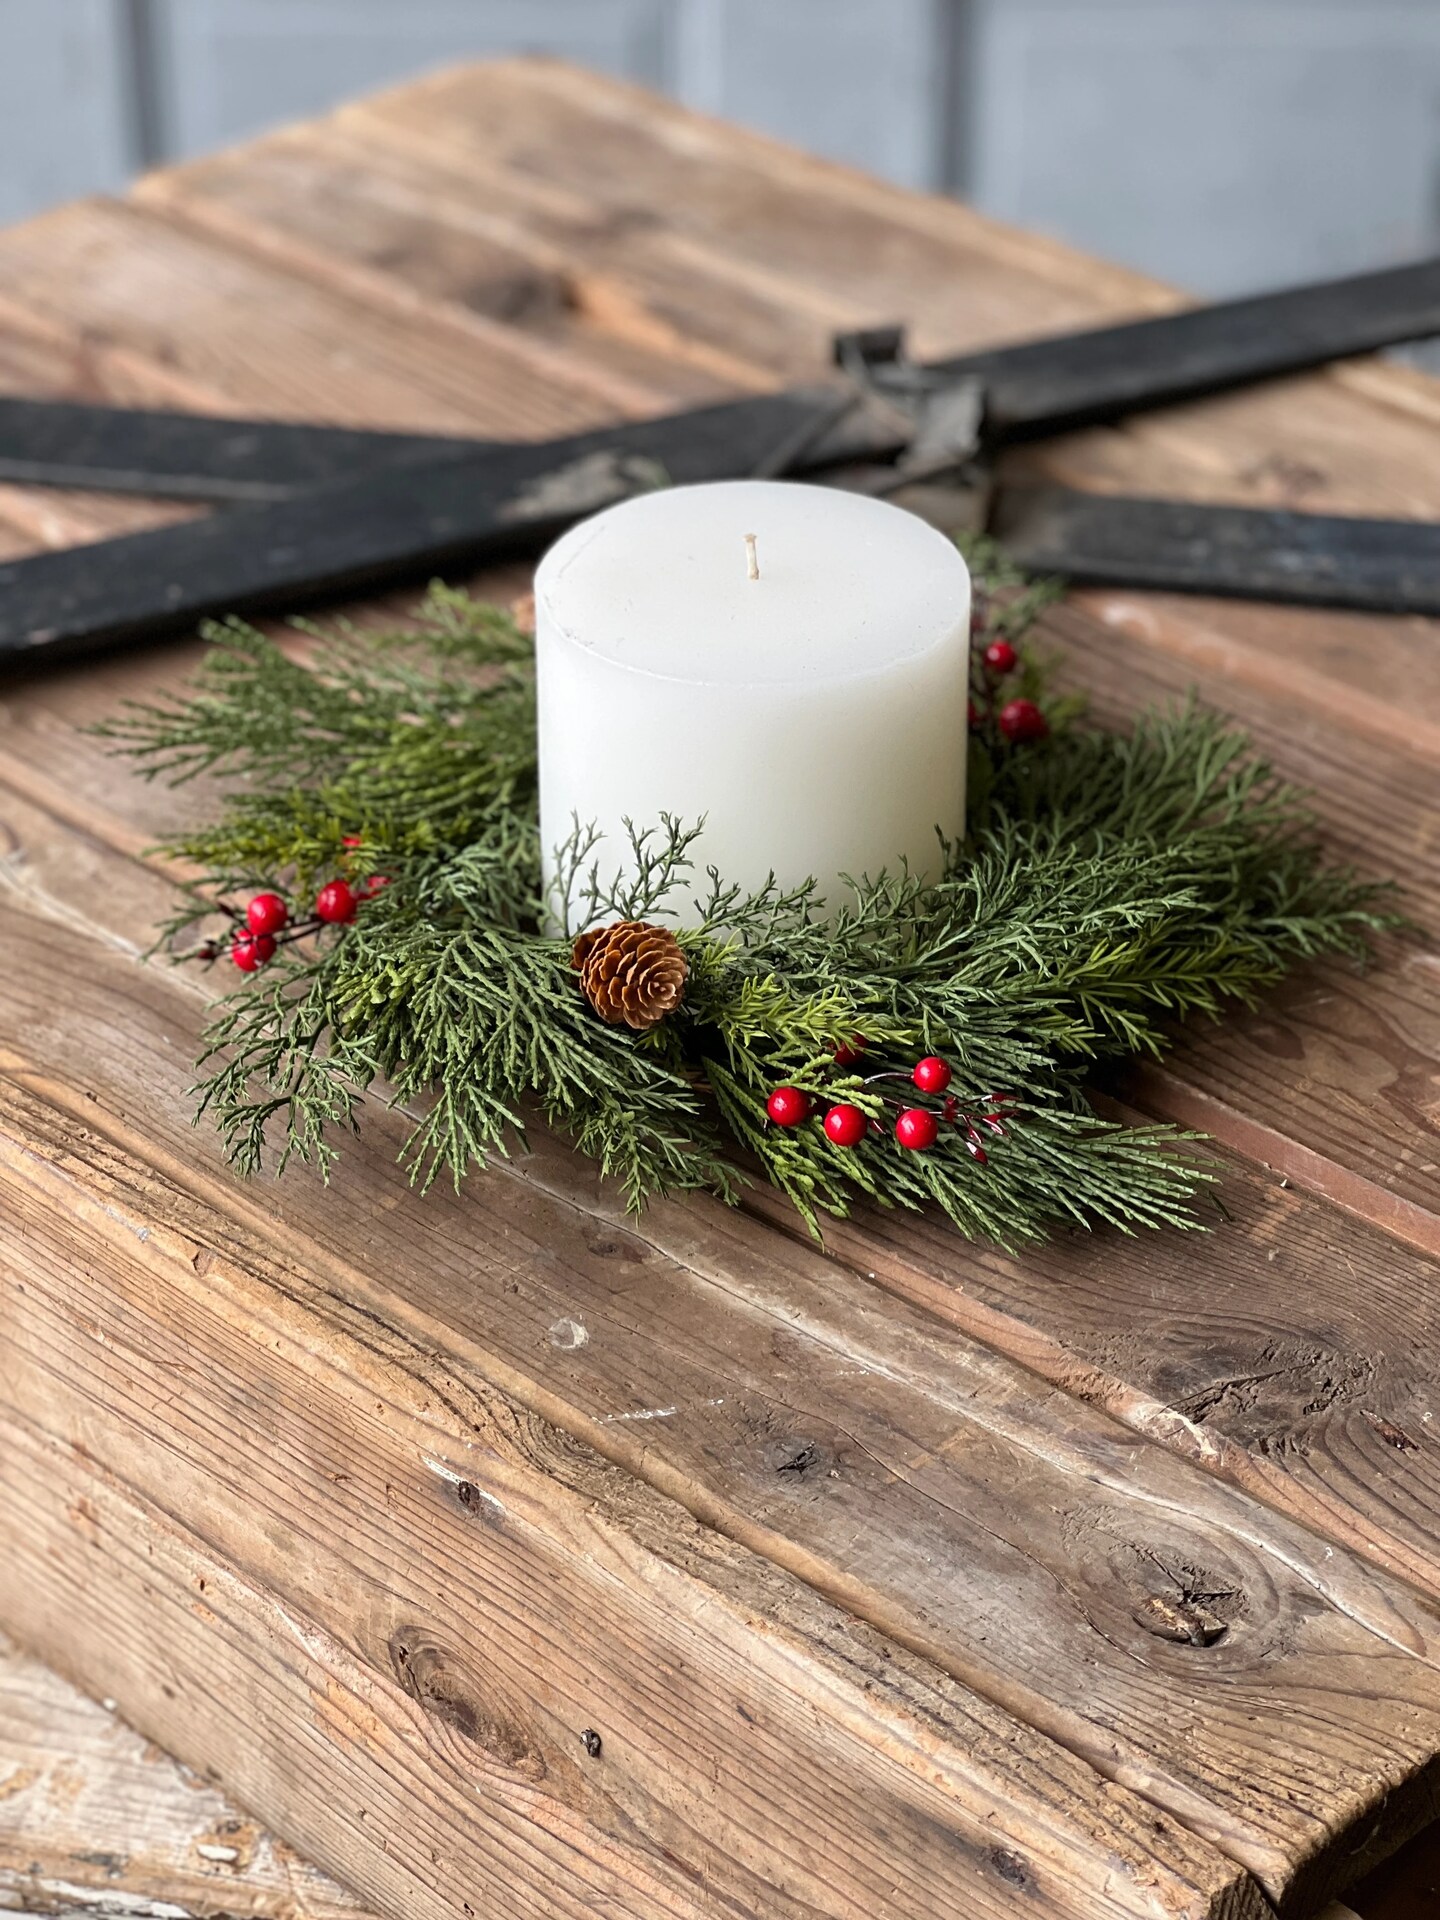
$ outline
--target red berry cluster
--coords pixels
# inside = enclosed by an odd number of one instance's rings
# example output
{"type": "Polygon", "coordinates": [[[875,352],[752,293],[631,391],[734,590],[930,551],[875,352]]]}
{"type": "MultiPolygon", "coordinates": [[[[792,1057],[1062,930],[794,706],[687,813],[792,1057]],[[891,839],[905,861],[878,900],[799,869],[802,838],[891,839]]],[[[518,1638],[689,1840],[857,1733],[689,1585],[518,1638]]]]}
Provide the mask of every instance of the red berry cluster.
{"type": "Polygon", "coordinates": [[[980,649],[974,696],[970,699],[968,714],[970,729],[978,732],[992,722],[1000,736],[1011,745],[1024,745],[1040,741],[1048,737],[1049,727],[1043,712],[1035,702],[1026,698],[1016,698],[1000,703],[1001,683],[1019,666],[1019,653],[1009,641],[998,637],[980,649]]]}
{"type": "MultiPolygon", "coordinates": [[[[212,963],[226,951],[237,968],[246,973],[255,972],[274,958],[279,946],[305,938],[328,926],[343,926],[353,921],[360,906],[372,899],[389,883],[387,875],[373,874],[357,885],[343,878],[335,878],[318,889],[310,916],[293,921],[289,904],[278,892],[264,891],[253,896],[243,911],[222,901],[217,908],[233,923],[229,938],[211,939],[186,956],[212,963]]],[[[346,836],[343,845],[352,852],[364,843],[358,836],[346,836]]]]}
{"type": "MultiPolygon", "coordinates": [[[[1004,1136],[1014,1096],[1001,1093],[984,1095],[978,1117],[962,1110],[959,1101],[948,1093],[953,1074],[947,1062],[935,1054],[920,1059],[909,1072],[882,1072],[865,1077],[866,1086],[906,1079],[921,1093],[942,1100],[939,1107],[906,1104],[904,1100],[881,1095],[883,1105],[897,1109],[892,1131],[898,1144],[909,1151],[926,1151],[937,1145],[943,1124],[964,1129],[966,1150],[979,1165],[987,1162],[981,1127],[996,1136],[1004,1136]]],[[[882,1134],[881,1123],[850,1102],[839,1102],[826,1109],[822,1123],[826,1137],[838,1147],[857,1148],[869,1134],[882,1134]]],[[[765,1104],[769,1121],[782,1129],[794,1129],[810,1119],[815,1105],[810,1094],[788,1083],[774,1089],[765,1104]]],[[[835,1049],[834,1060],[842,1069],[853,1066],[865,1050],[865,1039],[858,1035],[835,1049]]]]}

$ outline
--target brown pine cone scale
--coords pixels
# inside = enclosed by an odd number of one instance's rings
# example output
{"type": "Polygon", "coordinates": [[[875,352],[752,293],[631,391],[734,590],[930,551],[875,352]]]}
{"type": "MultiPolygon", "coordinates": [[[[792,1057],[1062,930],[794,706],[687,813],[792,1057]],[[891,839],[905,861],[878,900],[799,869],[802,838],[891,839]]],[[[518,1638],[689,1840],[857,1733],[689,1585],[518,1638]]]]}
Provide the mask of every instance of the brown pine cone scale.
{"type": "Polygon", "coordinates": [[[639,921],[622,921],[584,933],[574,943],[572,959],[584,997],[599,1016],[610,1024],[623,1024],[638,1032],[652,1029],[681,1003],[689,968],[676,936],[667,928],[639,921]]]}

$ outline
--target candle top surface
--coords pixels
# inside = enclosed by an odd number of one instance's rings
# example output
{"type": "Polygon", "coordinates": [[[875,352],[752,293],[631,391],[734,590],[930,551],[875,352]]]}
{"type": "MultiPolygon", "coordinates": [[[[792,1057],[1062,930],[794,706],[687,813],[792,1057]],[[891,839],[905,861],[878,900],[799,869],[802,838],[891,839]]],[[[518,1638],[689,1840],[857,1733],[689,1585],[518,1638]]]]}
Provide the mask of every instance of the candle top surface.
{"type": "Polygon", "coordinates": [[[951,541],[914,515],[877,499],[836,489],[772,481],[736,481],[660,490],[617,505],[577,525],[550,549],[535,576],[538,608],[557,637],[598,658],[646,676],[711,685],[830,683],[876,675],[949,644],[964,630],[969,608],[969,570],[951,541]]]}

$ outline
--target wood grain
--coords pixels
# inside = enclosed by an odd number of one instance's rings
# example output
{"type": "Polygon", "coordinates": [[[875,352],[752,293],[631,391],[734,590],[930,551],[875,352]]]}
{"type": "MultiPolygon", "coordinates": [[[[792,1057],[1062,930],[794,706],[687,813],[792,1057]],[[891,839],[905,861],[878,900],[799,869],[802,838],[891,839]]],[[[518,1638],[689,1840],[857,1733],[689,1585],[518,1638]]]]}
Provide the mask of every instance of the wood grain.
{"type": "MultiPolygon", "coordinates": [[[[1398,944],[1382,969],[1362,979],[1335,969],[1297,981],[1255,1015],[1196,1030],[1158,1078],[1134,1084],[1135,1097],[1186,1124],[1198,1123],[1254,1153],[1260,1134],[1235,1134],[1220,1108],[1202,1119],[1190,1100],[1222,1098],[1226,1084],[1245,1089],[1245,1119],[1266,1131],[1257,1155],[1425,1249],[1436,1251],[1437,1151],[1434,1080],[1440,988],[1428,949],[1398,944]]],[[[1059,657],[1066,680],[1086,693],[1098,718],[1123,724],[1137,707],[1184,697],[1190,689],[1239,718],[1283,773],[1313,786],[1315,808],[1334,853],[1400,885],[1403,908],[1433,930],[1440,921],[1440,786],[1424,756],[1338,735],[1315,717],[1293,714],[1222,671],[1205,672],[1138,644],[1131,635],[1064,610],[1048,618],[1041,642],[1059,657]]],[[[80,732],[123,698],[162,683],[168,668],[162,655],[149,670],[136,660],[51,677],[9,701],[9,724],[0,736],[0,774],[56,809],[134,849],[211,803],[203,792],[170,797],[131,778],[80,732]]]]}
{"type": "MultiPolygon", "coordinates": [[[[482,341],[496,323],[575,352],[586,366],[608,368],[678,407],[772,381],[730,341],[705,343],[664,312],[664,253],[655,261],[643,304],[597,261],[592,272],[585,253],[598,254],[593,214],[562,196],[539,193],[517,207],[488,187],[477,195],[473,173],[421,164],[391,142],[360,138],[328,120],[310,128],[283,130],[248,149],[247,165],[238,169],[221,157],[154,174],[137,186],[136,200],[233,247],[285,265],[368,306],[417,308],[470,337],[475,316],[483,319],[482,341]]],[[[730,335],[737,294],[715,273],[716,329],[730,335]]],[[[702,291],[675,261],[668,279],[685,287],[687,317],[702,291]]]]}
{"type": "MultiPolygon", "coordinates": [[[[1138,708],[1195,694],[1239,720],[1259,749],[1285,777],[1305,784],[1328,851],[1369,874],[1395,882],[1398,904],[1424,938],[1387,947],[1384,967],[1360,979],[1333,967],[1302,977],[1249,1017],[1194,1030],[1159,1074],[1141,1073],[1132,1086],[1145,1105],[1190,1124],[1198,1110],[1180,1103],[1220,1093],[1275,1142],[1256,1158],[1283,1158],[1287,1140],[1310,1155],[1281,1168],[1432,1252],[1440,1250],[1436,1084],[1440,981],[1434,950],[1440,927],[1440,780],[1426,754],[1345,735],[1314,716],[1287,711],[1248,683],[1213,670],[1205,673],[1131,644],[1131,636],[1063,608],[1046,617],[1041,633],[1056,646],[1063,678],[1088,696],[1096,719],[1122,724],[1138,708]]],[[[1252,1152],[1255,1136],[1240,1137],[1217,1107],[1206,1128],[1252,1152]]]]}
{"type": "Polygon", "coordinates": [[[488,328],[485,346],[418,312],[371,311],[290,271],[257,262],[157,218],[136,205],[87,201],[0,234],[0,267],[10,297],[45,316],[59,317],[226,392],[277,417],[446,431],[465,424],[532,438],[630,413],[663,411],[652,391],[624,384],[512,329],[488,328]]]}
{"type": "Polygon", "coordinates": [[[518,1913],[1011,1913],[1017,1887],[1040,1914],[1260,1914],[1254,1895],[1216,1857],[949,1679],[826,1606],[774,1567],[733,1545],[495,1388],[482,1372],[274,1253],[262,1236],[190,1197],[89,1125],[71,1121],[12,1090],[0,1096],[0,1181],[28,1227],[5,1284],[13,1340],[3,1366],[7,1545],[0,1595],[26,1637],[90,1675],[103,1666],[152,1732],[196,1764],[220,1766],[250,1803],[280,1808],[288,1833],[319,1858],[345,1853],[363,1895],[423,1915],[502,1898],[518,1913]],[[75,1628],[53,1601],[76,1578],[89,1578],[114,1620],[109,1646],[75,1628]]]}
{"type": "MultiPolygon", "coordinates": [[[[429,1203],[424,1258],[415,1266],[404,1180],[386,1158],[397,1138],[380,1120],[325,1196],[300,1181],[257,1196],[211,1166],[203,1190],[229,1209],[252,1210],[307,1261],[341,1261],[345,1291],[377,1313],[413,1315],[411,1338],[453,1350],[691,1508],[1164,1806],[1248,1864],[1277,1901],[1300,1911],[1345,1869],[1315,1827],[1334,1790],[1307,1777],[1343,1761],[1347,1798],[1378,1765],[1385,1822],[1428,1817],[1431,1791],[1423,1747],[1435,1623],[1402,1594],[1149,1446],[1139,1453],[1115,1429],[901,1310],[814,1255],[773,1255],[764,1229],[708,1205],[662,1209],[632,1232],[563,1150],[536,1156],[524,1181],[503,1176],[429,1203]],[[1245,1614],[1182,1646],[1165,1623],[1201,1588],[1228,1593],[1245,1614]],[[1280,1755],[1255,1724],[1283,1696],[1293,1734],[1316,1712],[1327,1728],[1280,1755]],[[1361,1663],[1373,1662],[1364,1711],[1342,1738],[1361,1663]]],[[[62,1103],[83,1080],[79,1112],[131,1126],[142,1109],[147,1147],[196,1183],[202,1162],[184,1121],[187,1015],[171,984],[60,929],[14,919],[7,930],[12,972],[6,1035],[9,1069],[62,1103]],[[63,976],[67,1020],[90,1039],[77,1059],[44,1006],[63,976]]]]}
{"type": "Polygon", "coordinates": [[[179,1920],[234,1916],[241,1920],[367,1920],[361,1904],[343,1888],[306,1864],[208,1785],[39,1662],[25,1656],[0,1634],[0,1911],[22,1906],[30,1913],[96,1913],[166,1909],[179,1920]]]}
{"type": "MultiPolygon", "coordinates": [[[[1149,1240],[1091,1254],[1087,1243],[996,1271],[942,1229],[865,1219],[859,1241],[834,1228],[830,1244],[895,1285],[927,1288],[939,1275],[947,1291],[932,1303],[1068,1387],[1103,1377],[1106,1405],[1262,1493],[1435,1590],[1437,1518],[1423,1373],[1435,1346],[1433,1272],[1326,1218],[1295,1244],[1283,1188],[1231,1256],[1219,1245],[1206,1254],[1207,1269],[1245,1273],[1238,1324],[1230,1290],[1217,1284],[1196,1295],[1193,1254],[1183,1246],[1149,1240]],[[1270,1423],[1221,1445],[1230,1406],[1223,1398],[1206,1414],[1203,1437],[1150,1414],[1172,1400],[1177,1383],[1195,1394],[1232,1372],[1254,1371],[1268,1344],[1265,1328],[1287,1353],[1353,1362],[1368,1388],[1305,1418],[1283,1392],[1270,1409],[1270,1423]],[[970,1276],[978,1258],[988,1276],[980,1303],[970,1276]],[[1162,1305],[1167,1345],[1149,1337],[1162,1305]],[[1355,1273],[1370,1275],[1355,1318],[1355,1273]],[[1052,1336],[1043,1358],[1034,1349],[1040,1328],[1052,1336]],[[1418,1441],[1396,1446],[1392,1428],[1418,1441]]],[[[1247,1128],[1268,1127],[1258,1158],[1423,1247],[1430,1230],[1433,1165],[1427,1171],[1428,1083],[1420,1018],[1434,992],[1407,984],[1428,962],[1402,949],[1395,974],[1301,982],[1289,994],[1334,1023],[1342,1011],[1349,1026],[1261,1047],[1248,1036],[1285,1020],[1289,998],[1280,995],[1258,1015],[1197,1032],[1179,1058],[1197,1048],[1220,1085],[1243,1046],[1257,1045],[1247,1128]],[[1335,1099],[1298,1095],[1328,1058],[1335,1099]],[[1305,1116],[1314,1119],[1314,1147],[1305,1146],[1305,1116]]],[[[76,729],[165,673],[163,655],[47,679],[29,699],[14,699],[0,745],[0,771],[56,813],[133,851],[209,802],[204,794],[167,795],[114,766],[76,729]]],[[[1071,676],[1090,687],[1118,718],[1132,700],[1161,696],[1184,681],[1116,635],[1068,616],[1049,635],[1071,652],[1071,676]]],[[[1343,826],[1350,800],[1370,776],[1391,783],[1391,824],[1420,848],[1427,835],[1419,774],[1375,755],[1376,766],[1339,767],[1319,797],[1343,826]]],[[[1195,1112],[1180,1101],[1202,1097],[1175,1065],[1131,1092],[1224,1134],[1236,1110],[1195,1112]]],[[[1272,720],[1266,743],[1282,756],[1295,746],[1293,731],[1272,720]]],[[[1226,1205],[1246,1216],[1242,1172],[1226,1185],[1226,1205]]],[[[1379,833],[1356,857],[1382,865],[1387,855],[1379,833]]],[[[1301,1365],[1288,1384],[1299,1392],[1308,1376],[1301,1365]]],[[[1212,697],[1234,703],[1222,682],[1212,697]]]]}
{"type": "Polygon", "coordinates": [[[373,272],[420,281],[430,298],[446,303],[502,305],[515,325],[553,327],[539,296],[524,302],[497,290],[497,270],[550,290],[548,304],[571,310],[569,341],[583,355],[602,350],[605,338],[658,352],[660,380],[673,356],[715,373],[733,388],[810,378],[828,362],[830,332],[854,317],[852,308],[675,230],[656,206],[647,215],[600,206],[579,188],[546,180],[532,169],[491,164],[454,143],[395,124],[378,101],[269,137],[257,150],[256,176],[219,156],[153,174],[136,189],[147,204],[175,217],[220,226],[259,245],[276,232],[308,252],[311,272],[321,278],[341,264],[363,264],[373,272]],[[344,218],[326,223],[308,216],[300,203],[313,196],[329,201],[344,218]]]}

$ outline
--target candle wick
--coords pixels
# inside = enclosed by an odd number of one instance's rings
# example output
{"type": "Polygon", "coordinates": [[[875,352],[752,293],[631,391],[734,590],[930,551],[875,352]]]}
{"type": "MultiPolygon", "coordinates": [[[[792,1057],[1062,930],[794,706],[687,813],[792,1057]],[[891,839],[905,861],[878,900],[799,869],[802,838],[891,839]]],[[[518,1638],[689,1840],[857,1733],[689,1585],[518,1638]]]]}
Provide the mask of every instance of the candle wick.
{"type": "Polygon", "coordinates": [[[753,532],[743,535],[746,549],[747,563],[747,576],[749,580],[754,581],[760,579],[757,550],[757,537],[753,532]]]}

